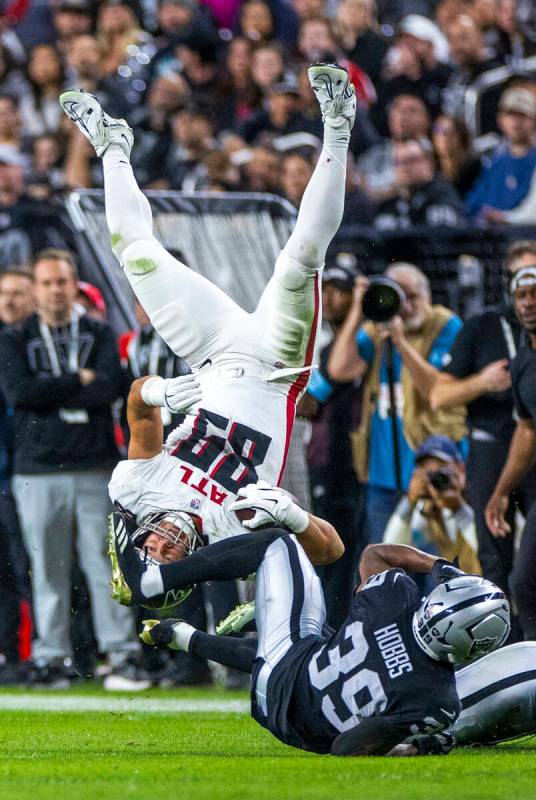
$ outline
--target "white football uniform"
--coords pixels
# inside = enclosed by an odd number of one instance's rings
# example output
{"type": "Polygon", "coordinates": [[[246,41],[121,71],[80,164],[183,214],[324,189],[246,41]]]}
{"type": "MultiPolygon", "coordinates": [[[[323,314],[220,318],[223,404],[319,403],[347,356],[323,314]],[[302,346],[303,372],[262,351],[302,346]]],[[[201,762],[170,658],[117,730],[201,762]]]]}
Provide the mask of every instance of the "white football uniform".
{"type": "Polygon", "coordinates": [[[284,370],[274,370],[257,360],[236,355],[222,358],[215,363],[205,365],[197,374],[203,390],[203,397],[195,416],[187,416],[185,421],[171,433],[161,453],[151,459],[132,459],[120,462],[114,470],[109,486],[111,500],[137,517],[138,523],[149,513],[156,510],[180,510],[199,515],[203,531],[211,543],[222,537],[246,532],[233,512],[227,511],[242,486],[262,479],[273,485],[278,484],[282,476],[293,424],[296,398],[307,381],[308,371],[286,375],[284,370]]]}

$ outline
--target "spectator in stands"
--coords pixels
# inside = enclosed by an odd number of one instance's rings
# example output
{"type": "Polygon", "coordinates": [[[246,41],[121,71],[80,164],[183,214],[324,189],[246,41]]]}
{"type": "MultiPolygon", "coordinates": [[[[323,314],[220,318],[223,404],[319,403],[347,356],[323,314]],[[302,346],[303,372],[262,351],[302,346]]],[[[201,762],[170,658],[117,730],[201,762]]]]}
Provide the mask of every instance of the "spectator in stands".
{"type": "Polygon", "coordinates": [[[57,134],[63,115],[57,99],[63,89],[64,81],[63,67],[58,53],[54,46],[44,44],[35,46],[30,52],[27,67],[27,76],[31,89],[31,93],[24,95],[20,101],[19,110],[22,129],[25,136],[34,137],[49,133],[57,134]]]}
{"type": "Polygon", "coordinates": [[[211,103],[213,107],[217,107],[220,93],[221,77],[215,49],[212,43],[207,43],[190,37],[187,41],[179,43],[176,48],[177,55],[182,65],[181,74],[188,85],[193,99],[198,102],[206,104],[211,103]]]}
{"type": "Polygon", "coordinates": [[[486,163],[473,189],[466,199],[466,206],[471,216],[476,220],[491,222],[518,222],[520,214],[523,220],[528,216],[523,202],[529,193],[536,166],[536,95],[527,88],[512,88],[506,90],[501,97],[498,116],[498,124],[504,139],[486,163]]]}
{"type": "Polygon", "coordinates": [[[27,195],[23,174],[25,162],[21,156],[8,147],[0,146],[0,267],[15,263],[29,263],[32,259],[33,254],[44,247],[59,243],[68,244],[73,241],[73,234],[60,209],[49,203],[32,199],[27,195]]]}
{"type": "Polygon", "coordinates": [[[340,253],[324,272],[322,287],[322,313],[331,330],[332,338],[319,355],[319,368],[313,371],[306,391],[298,404],[297,415],[310,419],[312,428],[307,454],[313,513],[329,521],[335,526],[345,545],[345,554],[332,565],[319,569],[326,601],[328,625],[335,626],[342,623],[356,584],[356,572],[360,553],[366,543],[361,534],[362,496],[353,467],[349,433],[358,425],[360,406],[359,382],[338,382],[331,379],[326,369],[332,345],[352,306],[352,295],[357,272],[351,255],[340,253]]]}
{"type": "Polygon", "coordinates": [[[214,115],[209,108],[191,104],[175,113],[171,119],[172,142],[166,164],[167,183],[170,188],[179,189],[194,185],[196,180],[200,173],[200,164],[209,152],[215,149],[214,137],[215,125],[214,115]]]}
{"type": "MultiPolygon", "coordinates": [[[[517,418],[516,428],[504,467],[486,507],[485,516],[487,525],[493,536],[507,539],[514,531],[506,518],[512,493],[533,466],[536,454],[536,388],[535,384],[536,334],[536,265],[518,269],[512,277],[509,288],[516,314],[526,334],[527,340],[519,349],[511,365],[512,384],[517,418]]],[[[529,509],[514,566],[511,582],[511,590],[516,604],[524,638],[531,639],[536,636],[536,578],[534,567],[536,560],[536,504],[534,501],[529,509]]]]}
{"type": "MultiPolygon", "coordinates": [[[[514,556],[514,538],[497,538],[492,535],[486,523],[484,511],[506,461],[511,440],[515,430],[514,399],[511,388],[511,374],[508,367],[520,346],[522,339],[522,330],[508,295],[503,302],[466,321],[457,338],[451,351],[451,358],[437,378],[430,393],[430,404],[435,410],[461,404],[467,406],[467,422],[469,434],[469,451],[467,463],[468,498],[476,516],[476,524],[479,546],[479,557],[485,577],[496,583],[508,594],[514,556]]],[[[536,241],[519,241],[512,244],[506,256],[505,274],[507,285],[518,270],[536,265],[536,241]]],[[[531,470],[515,494],[515,502],[525,514],[536,499],[536,471],[531,470]]],[[[513,529],[515,523],[513,502],[506,518],[513,529]]]]}
{"type": "Polygon", "coordinates": [[[34,311],[33,280],[32,274],[28,268],[8,266],[0,271],[0,327],[15,325],[25,320],[34,311]]]}
{"type": "Polygon", "coordinates": [[[194,38],[209,42],[217,42],[217,34],[211,13],[205,4],[201,4],[195,0],[160,0],[158,4],[158,25],[163,38],[158,41],[160,50],[178,41],[194,38]]]}
{"type": "Polygon", "coordinates": [[[45,134],[35,138],[32,142],[32,158],[30,175],[28,181],[28,194],[36,200],[47,200],[52,194],[60,192],[65,189],[65,178],[61,163],[63,159],[63,150],[58,136],[51,134],[45,134]]]}
{"type": "Polygon", "coordinates": [[[388,49],[388,45],[384,37],[380,34],[376,16],[376,9],[374,0],[342,0],[337,9],[336,27],[342,49],[346,57],[360,67],[370,78],[374,84],[378,85],[385,56],[388,49]]]}
{"type": "Polygon", "coordinates": [[[243,165],[242,170],[244,178],[244,190],[258,192],[277,192],[280,182],[280,155],[274,150],[268,146],[256,146],[250,152],[247,160],[243,165]]]}
{"type": "MultiPolygon", "coordinates": [[[[11,491],[11,482],[13,447],[13,416],[6,407],[4,398],[0,391],[0,545],[4,555],[0,563],[0,685],[22,683],[26,674],[24,668],[19,662],[19,647],[18,636],[21,612],[21,601],[30,602],[29,568],[27,556],[23,544],[14,500],[11,491]]],[[[10,267],[0,273],[0,331],[7,326],[20,324],[33,312],[34,304],[31,271],[23,267],[10,267]]]]}
{"type": "MultiPolygon", "coordinates": [[[[104,685],[112,689],[129,682],[127,658],[134,648],[131,612],[112,601],[109,594],[109,571],[104,542],[108,509],[107,481],[117,459],[110,405],[120,391],[120,366],[111,329],[85,316],[79,317],[74,308],[77,291],[75,262],[67,251],[49,249],[38,255],[33,270],[35,295],[38,313],[30,316],[19,329],[8,329],[0,335],[1,388],[15,415],[14,490],[32,570],[32,582],[37,638],[34,645],[30,681],[65,687],[75,678],[69,660],[71,655],[69,625],[71,560],[76,523],[76,546],[91,595],[94,625],[100,651],[108,653],[113,668],[104,685]]],[[[147,682],[132,681],[132,688],[147,688],[147,682]]]]}
{"type": "Polygon", "coordinates": [[[239,32],[248,39],[254,42],[268,41],[275,37],[275,26],[273,14],[268,3],[263,0],[248,0],[241,6],[239,18],[239,32]]]}
{"type": "Polygon", "coordinates": [[[481,159],[473,153],[471,137],[465,123],[462,119],[441,115],[435,120],[432,131],[432,142],[439,169],[439,175],[451,184],[462,199],[472,188],[481,171],[482,165],[481,159]]]}
{"type": "Polygon", "coordinates": [[[423,101],[419,98],[413,95],[402,94],[394,98],[389,105],[387,110],[388,118],[389,138],[369,149],[358,161],[358,170],[364,182],[364,188],[373,200],[381,200],[393,195],[396,184],[396,179],[393,156],[394,143],[411,139],[420,139],[429,135],[431,122],[429,113],[423,101]]]}
{"type": "Polygon", "coordinates": [[[307,119],[299,109],[300,94],[297,81],[293,76],[289,76],[283,81],[272,85],[266,109],[261,110],[257,112],[240,126],[240,132],[244,139],[248,143],[254,142],[261,133],[268,132],[275,135],[282,136],[292,133],[303,132],[318,133],[318,123],[307,119]]]}
{"type": "Polygon", "coordinates": [[[448,64],[448,45],[445,38],[437,26],[429,18],[416,14],[407,14],[398,27],[398,35],[393,46],[388,50],[379,93],[380,102],[386,103],[391,98],[401,94],[415,94],[423,100],[432,116],[436,117],[441,105],[441,93],[449,79],[452,69],[448,64]]]}
{"type": "Polygon", "coordinates": [[[283,157],[281,165],[281,186],[285,198],[298,209],[300,202],[313,170],[313,164],[309,159],[298,153],[294,153],[290,152],[283,157]]]}
{"type": "Polygon", "coordinates": [[[498,0],[495,24],[498,35],[494,44],[497,54],[506,60],[518,64],[520,59],[536,55],[536,43],[533,38],[529,38],[521,23],[518,5],[518,0],[498,0]]]}
{"type": "Polygon", "coordinates": [[[131,162],[138,182],[145,188],[158,188],[157,182],[166,180],[166,163],[173,141],[172,130],[170,120],[180,107],[187,104],[188,88],[182,76],[176,73],[170,72],[154,79],[151,84],[144,105],[132,112],[129,120],[134,130],[136,145],[132,152],[131,162]]]}
{"type": "Polygon", "coordinates": [[[57,36],[56,45],[61,53],[65,54],[67,47],[73,37],[91,33],[94,25],[94,7],[90,0],[55,0],[52,4],[52,17],[54,26],[57,36]]]}
{"type": "Polygon", "coordinates": [[[8,95],[0,94],[0,146],[6,146],[15,151],[21,150],[22,146],[21,127],[18,101],[15,97],[8,95]]]}
{"type": "MultiPolygon", "coordinates": [[[[406,493],[399,502],[387,525],[383,539],[386,543],[410,545],[453,562],[457,558],[460,569],[472,574],[481,574],[477,553],[477,542],[474,511],[464,498],[465,482],[465,467],[461,453],[455,442],[445,436],[434,435],[427,438],[415,451],[415,467],[406,493]]],[[[425,593],[433,588],[428,576],[418,576],[420,589],[425,593]]]]}
{"type": "Polygon", "coordinates": [[[396,195],[378,205],[374,225],[380,230],[401,230],[417,226],[442,226],[454,228],[465,224],[466,215],[463,205],[454,188],[436,173],[434,155],[430,141],[426,139],[397,142],[394,147],[394,158],[397,182],[396,195]]]}
{"type": "Polygon", "coordinates": [[[350,151],[347,158],[346,189],[344,210],[341,228],[347,225],[369,226],[373,224],[375,213],[375,206],[360,186],[360,177],[355,164],[355,159],[350,151]]]}
{"type": "MultiPolygon", "coordinates": [[[[483,33],[473,18],[467,14],[461,14],[447,24],[445,31],[449,44],[450,52],[455,68],[444,91],[443,100],[443,112],[450,116],[465,118],[465,101],[468,88],[478,92],[481,76],[502,65],[501,61],[492,54],[486,47],[483,33]]],[[[480,116],[475,133],[479,135],[495,130],[496,120],[496,99],[494,94],[481,102],[480,116]]]]}
{"type": "Polygon", "coordinates": [[[16,60],[7,47],[0,45],[0,85],[2,93],[15,97],[21,97],[29,91],[29,86],[16,60]]]}
{"type": "Polygon", "coordinates": [[[235,37],[229,44],[225,59],[225,72],[221,87],[220,107],[218,113],[218,128],[225,131],[237,129],[242,122],[251,117],[261,101],[261,92],[252,79],[252,43],[243,37],[235,37]]]}
{"type": "Polygon", "coordinates": [[[88,282],[79,280],[77,283],[78,293],[76,303],[77,308],[81,314],[85,314],[92,319],[102,322],[106,322],[107,316],[107,311],[104,297],[100,289],[96,286],[88,282]]]}
{"type": "Polygon", "coordinates": [[[279,43],[275,42],[270,42],[259,46],[253,52],[251,63],[251,76],[262,97],[269,97],[273,84],[280,82],[284,79],[285,63],[283,53],[283,49],[279,43]]]}
{"type": "Polygon", "coordinates": [[[129,112],[130,104],[126,102],[124,95],[117,81],[104,75],[99,44],[95,36],[89,34],[73,35],[66,46],[65,57],[69,86],[77,86],[97,96],[100,102],[116,116],[121,117],[129,112]]]}
{"type": "Polygon", "coordinates": [[[367,484],[365,510],[368,541],[377,542],[382,540],[385,527],[403,492],[407,490],[413,470],[415,449],[431,434],[447,434],[457,442],[463,437],[465,415],[462,409],[453,409],[447,413],[431,411],[428,399],[437,369],[442,367],[444,357],[449,352],[461,326],[461,320],[448,309],[431,303],[430,285],[425,275],[415,266],[408,264],[394,264],[385,273],[403,289],[405,299],[399,315],[384,327],[363,320],[362,299],[369,282],[362,277],[357,280],[352,305],[331,351],[327,371],[332,379],[345,382],[363,379],[362,417],[358,431],[353,437],[354,464],[360,481],[367,484]],[[391,371],[388,358],[391,348],[384,344],[388,335],[393,343],[392,392],[388,375],[391,371]],[[395,407],[391,408],[391,397],[395,397],[395,407]],[[392,437],[396,424],[396,438],[392,437]]]}
{"type": "Polygon", "coordinates": [[[99,3],[97,14],[96,34],[102,51],[102,74],[107,75],[115,73],[118,69],[128,58],[128,48],[141,42],[146,36],[140,28],[140,22],[136,15],[133,5],[124,0],[104,0],[99,3]]]}

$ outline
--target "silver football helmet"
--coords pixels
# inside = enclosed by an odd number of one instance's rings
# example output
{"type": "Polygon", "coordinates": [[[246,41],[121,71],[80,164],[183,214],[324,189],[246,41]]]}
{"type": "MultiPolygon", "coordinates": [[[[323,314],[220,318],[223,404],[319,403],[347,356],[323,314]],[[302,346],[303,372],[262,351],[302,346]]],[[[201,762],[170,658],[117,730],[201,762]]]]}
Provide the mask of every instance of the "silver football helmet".
{"type": "Polygon", "coordinates": [[[510,633],[510,608],[504,592],[491,582],[479,576],[468,575],[449,580],[436,586],[413,615],[413,633],[421,649],[431,658],[456,664],[473,661],[499,647],[504,643],[510,633]]]}

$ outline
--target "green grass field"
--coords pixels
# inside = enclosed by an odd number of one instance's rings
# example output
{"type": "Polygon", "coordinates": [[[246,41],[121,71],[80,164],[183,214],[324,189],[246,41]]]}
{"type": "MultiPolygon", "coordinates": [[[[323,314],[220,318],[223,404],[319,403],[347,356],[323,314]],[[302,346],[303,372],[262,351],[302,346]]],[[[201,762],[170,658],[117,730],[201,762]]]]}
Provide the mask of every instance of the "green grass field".
{"type": "Polygon", "coordinates": [[[446,757],[393,759],[385,758],[340,759],[311,755],[283,746],[242,712],[143,712],[128,706],[155,700],[226,703],[230,698],[244,705],[246,694],[203,691],[148,692],[118,701],[95,688],[64,693],[0,692],[0,800],[122,800],[206,800],[323,800],[330,797],[334,800],[429,800],[437,798],[472,800],[530,800],[536,797],[536,747],[530,741],[491,749],[460,750],[446,757]],[[81,703],[121,704],[109,711],[63,711],[27,710],[28,703],[36,704],[42,703],[81,703]],[[14,709],[19,703],[26,708],[14,709]]]}

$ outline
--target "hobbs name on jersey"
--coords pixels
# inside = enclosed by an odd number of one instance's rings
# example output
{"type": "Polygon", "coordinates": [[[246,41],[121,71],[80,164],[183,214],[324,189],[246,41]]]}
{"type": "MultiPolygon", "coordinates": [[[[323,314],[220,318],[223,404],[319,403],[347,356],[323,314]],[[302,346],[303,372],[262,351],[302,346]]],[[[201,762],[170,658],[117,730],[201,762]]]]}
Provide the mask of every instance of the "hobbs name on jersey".
{"type": "Polygon", "coordinates": [[[405,673],[413,672],[413,667],[398,627],[396,624],[391,624],[373,632],[377,642],[386,667],[390,678],[395,678],[399,677],[405,673]]]}

